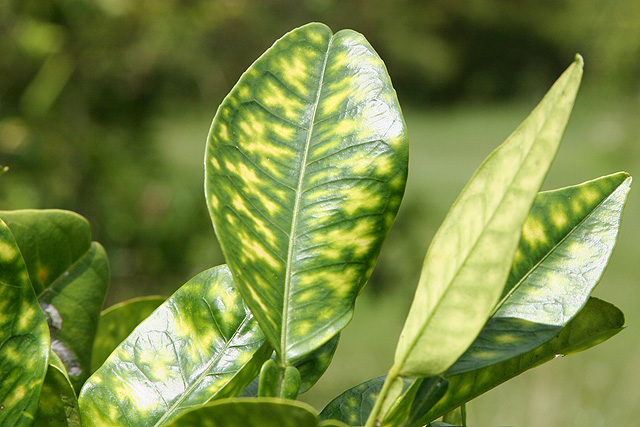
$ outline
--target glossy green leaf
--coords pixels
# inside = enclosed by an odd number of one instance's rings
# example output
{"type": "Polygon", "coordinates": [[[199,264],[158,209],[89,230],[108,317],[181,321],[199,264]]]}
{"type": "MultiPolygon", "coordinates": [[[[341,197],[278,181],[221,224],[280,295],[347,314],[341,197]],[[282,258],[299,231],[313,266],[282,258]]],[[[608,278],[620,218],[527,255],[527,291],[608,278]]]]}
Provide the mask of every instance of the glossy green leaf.
{"type": "Polygon", "coordinates": [[[310,406],[302,402],[272,398],[244,398],[242,399],[225,399],[211,403],[205,406],[186,413],[171,423],[168,427],[305,427],[332,426],[339,427],[344,425],[335,421],[321,424],[316,411],[310,406]]]}
{"type": "Polygon", "coordinates": [[[622,330],[624,323],[624,315],[620,310],[611,304],[592,297],[585,306],[564,328],[556,337],[539,347],[524,354],[482,369],[456,375],[446,376],[450,383],[449,390],[445,395],[421,420],[416,426],[432,421],[470,400],[527,370],[549,361],[559,356],[576,353],[592,347],[605,341],[622,330]]]}
{"type": "Polygon", "coordinates": [[[535,348],[557,335],[560,331],[586,303],[591,292],[600,280],[614,248],[626,199],[630,188],[631,178],[625,173],[619,173],[574,186],[539,194],[523,228],[523,233],[502,301],[475,341],[446,373],[452,375],[484,367],[517,356],[535,348]]]}
{"type": "Polygon", "coordinates": [[[149,296],[131,299],[114,305],[102,311],[99,322],[93,347],[91,366],[92,366],[92,372],[99,368],[106,359],[127,336],[145,319],[159,306],[167,299],[165,297],[155,296],[149,296]]]}
{"type": "MultiPolygon", "coordinates": [[[[364,382],[346,391],[334,399],[324,408],[320,414],[320,418],[326,420],[333,419],[341,421],[351,426],[360,426],[364,425],[371,411],[387,376],[381,376],[364,382]]],[[[412,380],[403,379],[405,392],[412,383],[412,380]]]]}
{"type": "Polygon", "coordinates": [[[89,224],[83,217],[72,212],[59,210],[18,210],[14,211],[0,211],[0,216],[7,224],[11,230],[22,253],[29,272],[30,279],[36,294],[40,295],[50,284],[63,275],[72,264],[86,253],[91,244],[91,232],[89,224]]]}
{"type": "Polygon", "coordinates": [[[256,375],[260,367],[272,352],[251,313],[236,290],[230,272],[225,265],[203,272],[189,281],[138,326],[89,379],[80,393],[79,401],[83,427],[164,425],[184,411],[206,403],[211,399],[237,395],[256,375]]]}
{"type": "Polygon", "coordinates": [[[397,212],[404,190],[407,172],[408,148],[404,123],[395,94],[383,63],[362,35],[347,29],[334,34],[323,24],[309,24],[290,32],[280,39],[248,69],[221,105],[211,127],[205,160],[207,203],[220,244],[238,287],[281,359],[287,365],[323,345],[350,321],[355,299],[371,273],[383,240],[397,212]]]}
{"type": "Polygon", "coordinates": [[[109,283],[109,268],[107,256],[103,248],[97,242],[91,242],[91,232],[87,221],[75,213],[57,210],[20,210],[0,212],[0,218],[3,218],[16,237],[16,241],[26,262],[32,284],[38,293],[38,300],[47,320],[50,329],[52,350],[60,357],[76,390],[80,388],[91,372],[91,354],[99,317],[109,283]]]}
{"type": "Polygon", "coordinates": [[[80,416],[76,394],[62,362],[55,353],[52,353],[50,362],[40,395],[37,412],[35,418],[34,427],[81,427],[80,416]]]}
{"type": "Polygon", "coordinates": [[[569,117],[582,75],[582,59],[578,56],[575,61],[553,86],[538,106],[508,139],[486,159],[460,194],[433,240],[426,257],[416,294],[397,347],[393,371],[405,376],[432,376],[443,372],[453,364],[475,339],[495,308],[505,284],[520,237],[523,224],[554,157],[569,117]]]}
{"type": "Polygon", "coordinates": [[[30,282],[27,269],[19,248],[11,231],[4,221],[0,219],[0,408],[0,425],[13,427],[30,426],[33,422],[39,396],[46,373],[49,355],[49,330],[43,313],[40,309],[30,282]]]}

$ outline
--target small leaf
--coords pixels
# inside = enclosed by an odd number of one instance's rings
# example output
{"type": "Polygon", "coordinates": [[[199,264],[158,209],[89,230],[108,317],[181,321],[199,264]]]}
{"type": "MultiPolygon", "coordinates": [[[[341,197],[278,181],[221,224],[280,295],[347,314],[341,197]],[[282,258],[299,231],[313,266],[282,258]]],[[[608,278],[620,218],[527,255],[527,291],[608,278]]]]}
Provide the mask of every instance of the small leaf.
{"type": "Polygon", "coordinates": [[[30,282],[27,269],[19,248],[9,227],[0,218],[0,403],[3,407],[0,411],[0,426],[31,426],[36,410],[39,396],[46,373],[49,355],[49,330],[43,313],[40,309],[30,282]]]}
{"type": "Polygon", "coordinates": [[[432,376],[442,373],[453,364],[475,339],[495,308],[508,276],[510,267],[520,238],[522,226],[556,152],[569,117],[582,75],[582,60],[579,56],[550,90],[538,106],[508,139],[486,159],[460,194],[433,240],[427,254],[415,297],[397,346],[393,371],[409,377],[432,376]]]}
{"type": "Polygon", "coordinates": [[[127,336],[145,319],[159,306],[167,299],[165,297],[155,296],[148,296],[131,299],[114,305],[101,312],[93,348],[91,365],[92,372],[99,368],[106,359],[127,336]]]}
{"type": "MultiPolygon", "coordinates": [[[[350,426],[360,426],[364,425],[371,411],[387,376],[382,376],[371,379],[352,388],[346,391],[334,399],[324,408],[320,414],[320,418],[324,420],[334,419],[345,423],[350,426]]],[[[412,384],[412,380],[404,379],[404,392],[412,384]]]]}
{"type": "Polygon", "coordinates": [[[80,393],[79,402],[84,427],[99,426],[121,426],[136,427],[142,425],[162,426],[184,411],[204,404],[212,399],[236,395],[257,375],[259,368],[272,352],[252,315],[235,289],[230,272],[226,266],[220,266],[199,274],[182,287],[134,330],[87,382],[80,393]]]}
{"type": "Polygon", "coordinates": [[[538,366],[553,359],[558,356],[572,354],[592,347],[605,341],[622,330],[624,322],[624,316],[621,311],[611,304],[592,297],[585,306],[565,327],[557,337],[537,348],[524,354],[482,369],[447,377],[450,383],[449,390],[441,400],[424,416],[420,419],[421,425],[428,423],[485,392],[531,368],[538,366]]]}
{"type": "Polygon", "coordinates": [[[272,398],[243,398],[241,399],[223,399],[191,411],[184,414],[169,425],[169,427],[200,427],[204,426],[212,427],[319,427],[318,415],[312,407],[301,402],[272,398]]]}
{"type": "Polygon", "coordinates": [[[298,370],[293,366],[288,366],[285,368],[280,395],[281,398],[295,400],[299,393],[301,382],[300,374],[298,370]]]}
{"type": "Polygon", "coordinates": [[[309,24],[290,32],[280,39],[247,70],[221,105],[212,124],[206,152],[206,186],[207,202],[219,242],[240,291],[285,366],[312,352],[337,334],[351,320],[355,299],[371,273],[384,238],[398,210],[406,182],[408,153],[406,131],[396,96],[382,61],[362,35],[347,29],[334,34],[323,24],[309,24]]]}
{"type": "Polygon", "coordinates": [[[34,427],[81,427],[80,417],[76,395],[70,380],[67,374],[63,364],[55,353],[51,353],[51,363],[48,368],[45,380],[40,394],[37,412],[35,418],[34,427]]]}
{"type": "Polygon", "coordinates": [[[265,361],[260,370],[258,393],[258,397],[278,397],[277,392],[280,369],[274,359],[269,359],[265,361]]]}
{"type": "Polygon", "coordinates": [[[16,241],[25,259],[32,284],[38,293],[38,300],[47,320],[51,335],[51,348],[61,359],[75,389],[79,389],[91,373],[91,356],[100,310],[103,304],[110,278],[108,261],[104,249],[97,242],[91,242],[91,233],[87,220],[72,212],[55,210],[20,210],[0,212],[0,217],[6,220],[7,224],[16,237],[16,241]]]}
{"type": "Polygon", "coordinates": [[[452,375],[484,367],[526,353],[556,336],[560,331],[586,303],[590,294],[600,280],[614,248],[626,199],[630,188],[631,179],[626,173],[619,173],[574,186],[539,194],[523,228],[524,230],[502,301],[475,341],[446,373],[452,375]]]}

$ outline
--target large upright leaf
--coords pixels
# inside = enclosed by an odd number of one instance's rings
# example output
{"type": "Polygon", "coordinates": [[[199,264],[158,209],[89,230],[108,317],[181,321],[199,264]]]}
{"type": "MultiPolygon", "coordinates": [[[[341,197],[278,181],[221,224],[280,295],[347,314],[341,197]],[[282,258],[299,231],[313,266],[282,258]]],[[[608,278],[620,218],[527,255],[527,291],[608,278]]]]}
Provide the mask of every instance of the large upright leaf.
{"type": "Polygon", "coordinates": [[[404,123],[395,94],[383,63],[362,35],[347,29],[334,34],[323,24],[310,24],[290,32],[278,41],[250,67],[220,106],[210,130],[205,163],[207,202],[220,243],[239,290],[282,360],[289,363],[316,349],[342,329],[351,319],[354,300],[370,275],[383,240],[396,214],[404,190],[407,171],[408,149],[404,123]]]}
{"type": "Polygon", "coordinates": [[[575,61],[553,86],[538,106],[508,139],[486,159],[463,190],[435,236],[427,254],[414,300],[397,346],[393,371],[405,376],[432,376],[443,372],[452,365],[474,340],[494,309],[504,287],[520,237],[522,226],[554,157],[568,120],[582,75],[582,59],[578,56],[575,61]]]}
{"type": "Polygon", "coordinates": [[[16,238],[16,241],[25,260],[31,281],[38,295],[38,300],[46,316],[50,328],[52,349],[60,358],[64,364],[73,385],[78,391],[91,372],[91,354],[99,317],[109,283],[109,268],[107,256],[102,246],[95,242],[91,242],[91,232],[88,222],[82,217],[72,212],[56,210],[20,210],[0,212],[0,218],[4,219],[16,238]]]}
{"type": "Polygon", "coordinates": [[[513,357],[535,348],[554,337],[577,313],[586,303],[591,292],[600,280],[614,248],[626,199],[630,188],[631,178],[625,173],[619,173],[574,186],[539,194],[523,228],[523,233],[502,301],[475,341],[447,371],[448,376],[481,368],[513,357]]]}
{"type": "Polygon", "coordinates": [[[83,427],[124,426],[131,427],[162,426],[185,410],[202,405],[212,399],[237,395],[257,374],[261,365],[272,352],[251,313],[234,287],[230,271],[225,265],[203,272],[190,280],[137,327],[85,384],[79,398],[83,427]]]}
{"type": "Polygon", "coordinates": [[[49,332],[44,315],[40,309],[30,282],[26,266],[14,237],[7,225],[0,218],[0,406],[0,425],[13,427],[30,426],[33,422],[39,396],[46,372],[49,353],[49,332]]]}

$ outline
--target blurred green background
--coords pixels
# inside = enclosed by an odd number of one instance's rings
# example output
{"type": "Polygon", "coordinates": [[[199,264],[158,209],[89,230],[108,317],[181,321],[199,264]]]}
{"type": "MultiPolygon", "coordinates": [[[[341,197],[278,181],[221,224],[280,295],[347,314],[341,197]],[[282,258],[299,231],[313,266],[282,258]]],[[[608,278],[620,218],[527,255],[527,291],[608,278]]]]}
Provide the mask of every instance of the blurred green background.
{"type": "MultiPolygon", "coordinates": [[[[207,131],[218,104],[253,60],[285,32],[311,21],[322,21],[335,31],[348,27],[364,33],[386,63],[404,109],[411,143],[410,177],[405,200],[367,289],[360,298],[352,324],[345,331],[334,363],[319,385],[304,397],[319,408],[339,392],[388,369],[429,241],[460,190],[484,157],[514,130],[579,51],[586,59],[584,83],[565,140],[544,188],[574,184],[622,169],[640,177],[640,3],[636,0],[431,0],[285,0],[5,0],[0,2],[0,164],[12,168],[0,180],[0,209],[59,208],[75,210],[91,221],[95,238],[106,247],[112,267],[113,285],[107,304],[140,294],[170,293],[197,273],[223,261],[207,214],[203,196],[203,153],[207,131]]],[[[640,206],[633,190],[616,252],[596,295],[617,304],[627,315],[629,329],[602,346],[580,355],[554,361],[494,390],[470,405],[469,425],[568,426],[633,426],[640,417],[640,290],[636,281],[638,270],[640,206]]]]}

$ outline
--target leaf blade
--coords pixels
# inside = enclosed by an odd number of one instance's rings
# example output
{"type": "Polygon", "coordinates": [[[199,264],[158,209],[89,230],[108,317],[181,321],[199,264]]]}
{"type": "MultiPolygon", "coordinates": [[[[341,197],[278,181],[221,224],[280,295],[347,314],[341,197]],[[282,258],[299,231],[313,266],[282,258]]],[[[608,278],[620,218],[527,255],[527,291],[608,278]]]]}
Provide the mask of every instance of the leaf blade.
{"type": "Polygon", "coordinates": [[[582,61],[579,57],[560,78],[530,115],[506,141],[484,161],[462,192],[436,234],[426,256],[417,291],[397,347],[394,366],[403,376],[432,376],[441,373],[454,363],[476,337],[497,303],[508,274],[512,259],[520,239],[522,225],[554,157],[569,116],[582,75],[582,61]]]}
{"type": "Polygon", "coordinates": [[[210,131],[205,162],[207,202],[217,236],[240,291],[281,359],[287,364],[318,348],[343,328],[351,317],[355,298],[370,274],[383,238],[395,216],[404,190],[407,168],[406,132],[395,94],[381,60],[362,36],[349,30],[334,34],[323,24],[309,24],[289,33],[279,40],[249,68],[219,108],[210,131]],[[319,320],[314,312],[324,313],[319,320]]]}
{"type": "Polygon", "coordinates": [[[523,233],[502,301],[475,341],[446,373],[452,375],[484,367],[517,356],[535,348],[556,336],[587,302],[590,294],[600,280],[615,246],[624,207],[630,189],[631,179],[626,173],[617,173],[577,185],[539,194],[523,228],[523,233]]]}
{"type": "Polygon", "coordinates": [[[224,265],[206,271],[191,279],[134,330],[98,370],[89,379],[81,391],[79,400],[83,425],[134,426],[144,424],[162,426],[190,407],[202,405],[211,399],[234,395],[245,387],[257,374],[260,366],[272,351],[265,343],[264,337],[253,317],[234,287],[230,272],[224,265]]]}

